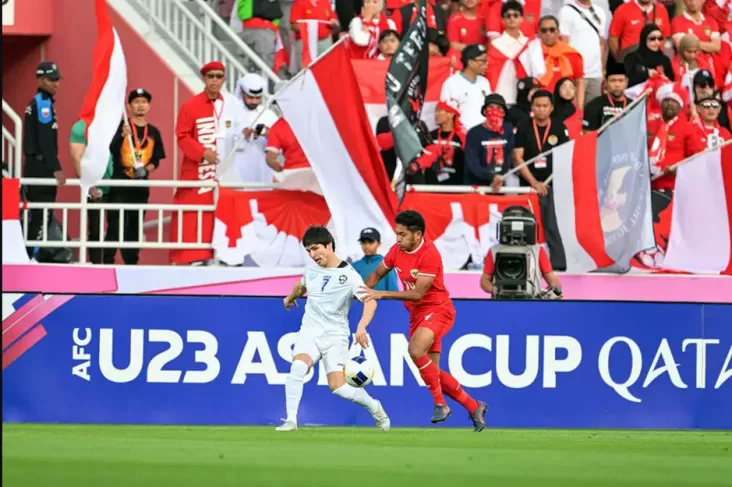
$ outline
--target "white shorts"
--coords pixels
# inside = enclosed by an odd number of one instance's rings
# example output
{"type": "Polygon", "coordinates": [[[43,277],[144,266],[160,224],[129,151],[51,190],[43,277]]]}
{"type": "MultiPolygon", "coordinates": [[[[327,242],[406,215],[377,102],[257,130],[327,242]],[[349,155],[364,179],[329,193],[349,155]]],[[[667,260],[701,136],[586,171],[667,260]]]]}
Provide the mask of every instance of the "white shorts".
{"type": "Polygon", "coordinates": [[[293,357],[299,354],[304,354],[309,356],[312,360],[314,365],[322,359],[326,373],[338,372],[342,371],[349,356],[349,346],[348,339],[344,338],[319,338],[298,332],[298,337],[293,348],[293,357]]]}

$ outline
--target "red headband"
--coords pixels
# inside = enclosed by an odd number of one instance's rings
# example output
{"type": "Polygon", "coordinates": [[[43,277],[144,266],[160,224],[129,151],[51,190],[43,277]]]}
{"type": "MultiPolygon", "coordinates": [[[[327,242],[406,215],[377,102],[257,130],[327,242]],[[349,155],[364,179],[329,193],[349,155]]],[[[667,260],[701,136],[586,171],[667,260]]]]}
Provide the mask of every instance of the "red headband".
{"type": "Polygon", "coordinates": [[[201,68],[200,72],[203,77],[209,72],[218,70],[219,71],[225,72],[225,67],[221,62],[217,61],[213,61],[206,64],[201,68]]]}

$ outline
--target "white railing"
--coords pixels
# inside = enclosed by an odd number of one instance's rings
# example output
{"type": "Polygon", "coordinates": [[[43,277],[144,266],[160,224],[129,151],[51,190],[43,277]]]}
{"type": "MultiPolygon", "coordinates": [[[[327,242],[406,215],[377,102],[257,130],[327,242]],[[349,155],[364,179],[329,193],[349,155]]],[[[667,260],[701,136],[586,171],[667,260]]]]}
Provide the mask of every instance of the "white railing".
{"type": "Polygon", "coordinates": [[[144,9],[150,20],[152,28],[159,33],[163,33],[187,58],[197,68],[213,60],[218,60],[226,64],[226,85],[228,90],[233,93],[238,79],[248,73],[237,54],[228,50],[214,34],[214,26],[217,26],[227,39],[233,42],[239,50],[261,70],[261,74],[275,83],[281,79],[262,60],[255,52],[240,39],[208,4],[201,0],[132,0],[144,9]],[[199,5],[204,18],[198,18],[185,4],[192,1],[199,5]]]}
{"type": "Polygon", "coordinates": [[[11,177],[20,177],[22,169],[22,159],[23,155],[22,138],[22,129],[23,121],[7,102],[3,98],[2,103],[3,113],[12,121],[14,126],[8,129],[4,124],[2,127],[2,162],[8,164],[8,171],[11,177]]]}
{"type": "MultiPolygon", "coordinates": [[[[27,247],[37,247],[52,248],[63,247],[79,249],[79,263],[87,263],[86,251],[90,248],[127,248],[177,250],[213,249],[213,245],[205,240],[202,234],[202,221],[204,213],[213,213],[216,209],[215,203],[208,205],[148,204],[92,203],[79,191],[79,202],[55,202],[51,203],[25,202],[21,203],[24,241],[27,247]],[[49,212],[61,211],[62,240],[48,240],[48,226],[44,224],[40,240],[29,240],[28,235],[29,210],[42,210],[44,223],[48,221],[49,212]],[[198,233],[195,242],[183,242],[182,221],[182,214],[196,212],[198,233]],[[124,241],[124,212],[138,211],[138,241],[124,241]],[[111,211],[120,211],[118,240],[105,241],[105,216],[111,211]],[[89,211],[99,211],[99,229],[100,241],[89,241],[87,231],[81,231],[88,228],[89,211]],[[164,239],[165,227],[169,222],[172,215],[178,213],[178,238],[175,242],[164,239]],[[71,213],[78,213],[80,231],[78,240],[67,238],[71,213]],[[156,218],[144,223],[144,213],[155,212],[156,218]],[[145,233],[154,230],[153,240],[146,240],[145,233]]],[[[280,186],[275,183],[219,183],[214,181],[158,180],[104,180],[98,186],[113,187],[181,188],[213,188],[214,202],[218,201],[219,187],[247,190],[276,189],[280,186]]],[[[472,193],[485,194],[494,193],[489,186],[448,186],[414,185],[408,187],[408,191],[418,192],[463,194],[472,193]]],[[[20,181],[22,186],[53,186],[57,184],[55,179],[35,178],[22,178],[20,181]]],[[[513,194],[524,194],[532,192],[532,188],[502,188],[498,193],[513,194]]],[[[71,179],[66,182],[67,186],[80,187],[80,179],[71,179]]]]}

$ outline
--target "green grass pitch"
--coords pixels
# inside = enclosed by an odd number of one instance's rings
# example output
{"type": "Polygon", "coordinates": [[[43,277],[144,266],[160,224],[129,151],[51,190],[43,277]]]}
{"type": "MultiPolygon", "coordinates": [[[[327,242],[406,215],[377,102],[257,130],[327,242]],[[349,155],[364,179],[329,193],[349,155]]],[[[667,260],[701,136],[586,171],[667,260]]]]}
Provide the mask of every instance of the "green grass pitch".
{"type": "Polygon", "coordinates": [[[292,433],[275,432],[272,427],[209,427],[3,424],[2,483],[3,487],[102,487],[194,487],[315,486],[319,487],[486,486],[504,487],[517,486],[628,486],[732,486],[732,432],[621,431],[613,430],[522,430],[488,429],[477,435],[469,429],[394,429],[386,434],[373,428],[304,428],[292,433]]]}

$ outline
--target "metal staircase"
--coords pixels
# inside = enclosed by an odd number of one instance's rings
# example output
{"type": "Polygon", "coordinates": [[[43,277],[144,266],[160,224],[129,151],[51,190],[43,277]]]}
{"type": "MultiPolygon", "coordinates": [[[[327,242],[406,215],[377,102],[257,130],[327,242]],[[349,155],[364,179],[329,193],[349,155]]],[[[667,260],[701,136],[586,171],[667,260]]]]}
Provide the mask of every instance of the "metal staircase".
{"type": "Polygon", "coordinates": [[[127,0],[144,16],[148,19],[155,34],[166,40],[171,46],[190,66],[196,72],[204,64],[212,60],[220,60],[227,66],[226,88],[232,93],[239,78],[251,71],[258,72],[273,85],[281,79],[265,64],[259,56],[236,35],[206,0],[127,0]]]}

